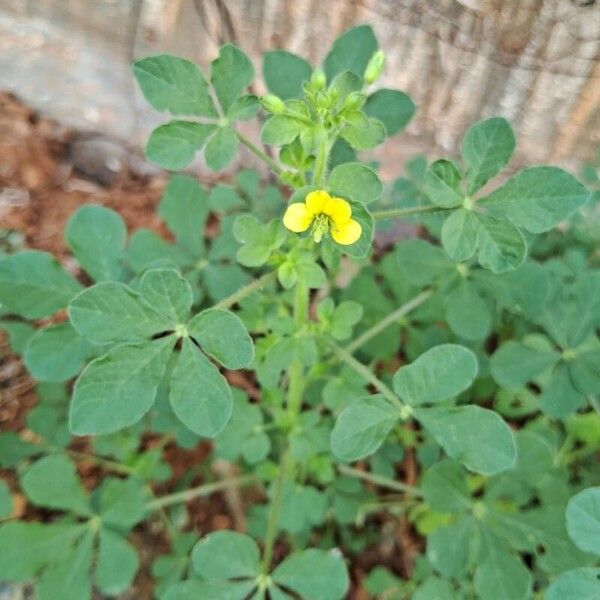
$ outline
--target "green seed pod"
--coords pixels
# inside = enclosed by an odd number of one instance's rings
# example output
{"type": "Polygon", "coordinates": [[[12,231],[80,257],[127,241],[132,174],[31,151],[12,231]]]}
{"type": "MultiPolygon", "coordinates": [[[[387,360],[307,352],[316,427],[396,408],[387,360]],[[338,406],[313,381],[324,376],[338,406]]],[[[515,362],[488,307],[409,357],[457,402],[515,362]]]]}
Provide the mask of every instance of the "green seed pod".
{"type": "Polygon", "coordinates": [[[348,109],[353,111],[360,110],[364,104],[366,99],[365,95],[358,91],[354,91],[349,94],[346,98],[344,102],[344,108],[348,109]]]}
{"type": "Polygon", "coordinates": [[[364,76],[364,80],[367,85],[374,83],[380,76],[382,72],[385,61],[385,56],[383,50],[377,50],[371,57],[365,70],[364,76]]]}
{"type": "Polygon", "coordinates": [[[266,111],[275,114],[282,114],[285,110],[285,105],[283,101],[278,96],[271,94],[260,96],[260,103],[266,111]]]}

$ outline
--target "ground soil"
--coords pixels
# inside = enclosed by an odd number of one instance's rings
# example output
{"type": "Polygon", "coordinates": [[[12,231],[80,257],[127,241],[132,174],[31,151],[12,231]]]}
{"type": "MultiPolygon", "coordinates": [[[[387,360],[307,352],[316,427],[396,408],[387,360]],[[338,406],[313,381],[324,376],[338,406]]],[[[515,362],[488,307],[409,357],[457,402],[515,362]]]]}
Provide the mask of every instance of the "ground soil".
{"type": "MultiPolygon", "coordinates": [[[[77,266],[68,253],[63,236],[64,227],[74,210],[85,203],[97,203],[114,209],[122,215],[129,231],[145,226],[167,236],[156,214],[156,207],[166,182],[166,175],[145,163],[140,155],[100,136],[82,135],[36,113],[9,94],[0,93],[0,241],[3,247],[25,246],[54,253],[68,269],[77,274],[77,266]]],[[[360,582],[373,566],[385,564],[401,575],[410,576],[414,557],[422,545],[405,519],[391,519],[383,514],[372,517],[381,532],[381,543],[367,549],[351,566],[354,583],[350,598],[367,599],[360,582]]],[[[25,416],[36,402],[34,383],[4,340],[0,339],[0,431],[14,431],[25,437],[32,434],[25,429],[25,416]]],[[[201,535],[216,529],[243,527],[243,497],[238,499],[216,494],[209,498],[197,499],[187,505],[188,527],[201,535]]],[[[142,565],[134,586],[123,598],[151,599],[150,564],[157,555],[168,551],[168,542],[159,523],[146,522],[134,530],[132,540],[139,547],[142,565]]],[[[181,476],[201,464],[209,448],[205,443],[188,452],[172,444],[166,444],[164,455],[173,472],[172,477],[155,488],[158,493],[168,493],[181,476]]],[[[0,474],[16,492],[18,516],[40,520],[53,518],[53,513],[29,506],[17,492],[15,474],[0,470],[0,474]]],[[[85,462],[79,464],[80,473],[87,488],[92,488],[106,473],[99,467],[85,462]]],[[[238,372],[231,375],[231,383],[247,390],[253,398],[260,394],[253,380],[238,372]]],[[[413,483],[415,476],[415,458],[409,452],[401,468],[407,483],[413,483]]],[[[89,450],[88,440],[79,438],[73,442],[72,449],[82,453],[89,450]]],[[[143,439],[145,447],[153,446],[156,440],[150,435],[143,439]]],[[[283,557],[286,547],[276,548],[276,557],[283,557]]],[[[255,502],[259,490],[249,490],[255,502]]],[[[200,474],[191,484],[202,483],[200,474]]]]}

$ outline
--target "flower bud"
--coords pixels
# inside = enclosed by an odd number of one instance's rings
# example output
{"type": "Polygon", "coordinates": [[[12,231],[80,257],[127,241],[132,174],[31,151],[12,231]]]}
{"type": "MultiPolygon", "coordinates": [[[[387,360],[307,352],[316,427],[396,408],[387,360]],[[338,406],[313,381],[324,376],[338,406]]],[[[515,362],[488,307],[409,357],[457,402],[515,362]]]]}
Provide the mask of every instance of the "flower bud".
{"type": "Polygon", "coordinates": [[[317,91],[325,88],[326,84],[326,78],[325,74],[323,70],[318,68],[313,71],[311,78],[311,82],[313,89],[317,91]]]}
{"type": "Polygon", "coordinates": [[[374,83],[380,76],[382,72],[385,60],[385,56],[383,50],[377,50],[372,56],[369,61],[364,73],[364,80],[367,85],[374,83]]]}
{"type": "Polygon", "coordinates": [[[363,105],[365,101],[365,95],[358,91],[354,91],[349,94],[346,98],[344,102],[344,108],[349,110],[354,111],[360,110],[363,105]]]}
{"type": "Polygon", "coordinates": [[[285,110],[285,105],[282,99],[281,100],[278,96],[271,94],[260,96],[260,103],[266,111],[275,114],[282,114],[285,110]]]}

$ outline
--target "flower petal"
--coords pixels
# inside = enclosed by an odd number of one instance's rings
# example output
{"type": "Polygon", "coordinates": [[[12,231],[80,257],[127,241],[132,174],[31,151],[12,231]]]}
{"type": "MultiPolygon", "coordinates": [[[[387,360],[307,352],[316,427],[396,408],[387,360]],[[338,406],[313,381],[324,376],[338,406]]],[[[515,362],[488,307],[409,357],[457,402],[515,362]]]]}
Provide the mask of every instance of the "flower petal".
{"type": "Polygon", "coordinates": [[[312,223],[313,217],[308,211],[306,205],[303,203],[293,203],[288,206],[283,218],[283,222],[286,228],[295,233],[306,231],[312,223]]]}
{"type": "Polygon", "coordinates": [[[352,219],[341,225],[332,227],[331,234],[335,242],[342,245],[350,245],[356,242],[360,237],[362,233],[362,226],[356,221],[352,219]]]}
{"type": "Polygon", "coordinates": [[[307,209],[310,215],[314,216],[323,212],[324,207],[327,201],[331,199],[330,195],[326,192],[321,190],[317,190],[309,193],[305,200],[307,209]]]}
{"type": "Polygon", "coordinates": [[[351,219],[352,211],[350,204],[346,200],[339,198],[330,198],[325,204],[323,212],[330,217],[334,224],[334,226],[340,226],[346,223],[351,219]]]}

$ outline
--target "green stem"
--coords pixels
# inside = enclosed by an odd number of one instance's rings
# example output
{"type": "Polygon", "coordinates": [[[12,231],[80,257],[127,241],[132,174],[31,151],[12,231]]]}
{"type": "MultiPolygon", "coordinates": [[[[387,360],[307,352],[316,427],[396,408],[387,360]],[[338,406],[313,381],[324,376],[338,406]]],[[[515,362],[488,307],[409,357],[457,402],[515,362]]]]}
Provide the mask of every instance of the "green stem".
{"type": "Polygon", "coordinates": [[[425,302],[432,294],[433,290],[425,290],[389,314],[359,336],[346,346],[346,351],[350,354],[354,353],[360,347],[383,331],[389,326],[425,302]]]}
{"type": "Polygon", "coordinates": [[[267,154],[257,146],[248,138],[242,134],[240,132],[236,131],[237,136],[241,143],[244,145],[252,152],[269,166],[273,171],[276,175],[280,176],[283,172],[283,168],[274,160],[267,154]]]}
{"type": "Polygon", "coordinates": [[[260,277],[254,280],[231,295],[221,300],[213,306],[217,308],[227,309],[234,305],[243,299],[261,288],[268,283],[276,278],[276,272],[272,271],[263,275],[260,277]]]}
{"type": "Polygon", "coordinates": [[[187,502],[198,497],[207,496],[213,493],[232,487],[238,487],[256,482],[256,478],[253,474],[205,484],[178,492],[162,496],[147,503],[146,508],[149,510],[158,510],[170,505],[187,502]]]}
{"type": "MultiPolygon", "coordinates": [[[[77,460],[85,461],[105,468],[109,470],[124,474],[130,475],[134,473],[134,469],[126,465],[104,458],[79,452],[73,450],[65,449],[64,451],[77,460]]],[[[53,452],[59,452],[61,449],[50,447],[53,452]]]]}
{"type": "Polygon", "coordinates": [[[589,396],[588,394],[588,400],[591,406],[596,412],[599,417],[600,415],[600,402],[597,397],[593,396],[595,395],[590,394],[589,396]]]}
{"type": "Polygon", "coordinates": [[[274,545],[277,537],[279,521],[283,498],[284,484],[292,465],[290,454],[288,448],[282,453],[279,465],[279,470],[275,485],[274,493],[269,510],[263,555],[261,565],[261,571],[265,576],[269,573],[273,555],[274,545]]]}
{"type": "Polygon", "coordinates": [[[361,479],[374,484],[378,486],[387,488],[395,491],[404,492],[419,496],[423,496],[421,490],[417,487],[392,480],[386,477],[381,476],[344,465],[338,465],[338,470],[343,474],[361,479]]]}
{"type": "Polygon", "coordinates": [[[329,141],[326,137],[320,142],[315,162],[315,167],[312,179],[312,184],[317,187],[322,187],[328,161],[330,149],[329,141]]]}
{"type": "Polygon", "coordinates": [[[400,410],[402,418],[406,418],[411,412],[410,407],[404,404],[396,394],[364,365],[358,361],[350,354],[345,350],[330,340],[327,339],[326,341],[338,358],[344,362],[357,373],[366,381],[375,387],[380,393],[400,410]]]}
{"type": "MultiPolygon", "coordinates": [[[[277,536],[279,519],[282,507],[284,483],[292,469],[294,462],[287,447],[282,453],[279,465],[279,471],[269,512],[261,570],[265,576],[269,573],[272,559],[274,546],[277,536]]],[[[302,398],[304,387],[303,375],[305,370],[299,358],[294,358],[288,370],[288,378],[287,409],[289,420],[289,431],[293,431],[302,405],[302,398]]],[[[296,284],[294,302],[294,318],[296,333],[300,332],[306,325],[308,319],[309,299],[309,291],[305,284],[300,281],[296,284]]]]}
{"type": "Polygon", "coordinates": [[[436,206],[427,206],[423,207],[400,208],[377,211],[370,214],[375,220],[379,220],[393,218],[401,218],[414,215],[428,213],[439,213],[448,211],[450,209],[446,209],[436,206]]]}

